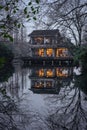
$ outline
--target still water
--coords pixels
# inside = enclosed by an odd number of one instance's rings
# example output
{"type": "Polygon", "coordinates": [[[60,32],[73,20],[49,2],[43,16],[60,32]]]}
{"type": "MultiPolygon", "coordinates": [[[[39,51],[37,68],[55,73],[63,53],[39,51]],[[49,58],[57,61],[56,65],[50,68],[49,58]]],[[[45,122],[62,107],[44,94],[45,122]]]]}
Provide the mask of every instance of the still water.
{"type": "Polygon", "coordinates": [[[87,81],[87,74],[82,75],[81,72],[80,68],[72,67],[35,67],[31,68],[27,67],[22,67],[19,65],[14,65],[14,68],[10,67],[4,68],[2,72],[0,69],[0,103],[0,130],[87,130],[87,85],[86,87],[87,81]]]}

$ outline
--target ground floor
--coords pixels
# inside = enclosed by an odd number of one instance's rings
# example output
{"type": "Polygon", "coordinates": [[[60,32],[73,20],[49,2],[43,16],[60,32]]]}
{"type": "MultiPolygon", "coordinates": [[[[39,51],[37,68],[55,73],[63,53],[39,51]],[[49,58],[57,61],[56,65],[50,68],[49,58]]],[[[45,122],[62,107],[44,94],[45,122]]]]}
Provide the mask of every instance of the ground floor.
{"type": "Polygon", "coordinates": [[[71,55],[71,54],[68,49],[69,48],[65,48],[64,47],[60,48],[31,48],[31,56],[34,57],[70,57],[71,55]]]}

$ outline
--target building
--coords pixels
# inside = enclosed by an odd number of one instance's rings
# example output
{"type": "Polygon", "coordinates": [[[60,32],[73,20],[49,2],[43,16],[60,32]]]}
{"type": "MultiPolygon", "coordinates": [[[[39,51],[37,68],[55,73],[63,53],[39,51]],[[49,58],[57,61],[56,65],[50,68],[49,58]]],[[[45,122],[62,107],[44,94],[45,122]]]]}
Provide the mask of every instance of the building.
{"type": "Polygon", "coordinates": [[[29,45],[30,51],[30,55],[33,59],[33,57],[36,58],[54,58],[59,59],[57,58],[70,59],[68,58],[72,59],[72,55],[71,53],[68,45],[70,45],[67,43],[71,42],[66,38],[62,37],[61,34],[60,34],[58,29],[54,30],[36,30],[34,31],[29,35],[30,39],[29,45]]]}

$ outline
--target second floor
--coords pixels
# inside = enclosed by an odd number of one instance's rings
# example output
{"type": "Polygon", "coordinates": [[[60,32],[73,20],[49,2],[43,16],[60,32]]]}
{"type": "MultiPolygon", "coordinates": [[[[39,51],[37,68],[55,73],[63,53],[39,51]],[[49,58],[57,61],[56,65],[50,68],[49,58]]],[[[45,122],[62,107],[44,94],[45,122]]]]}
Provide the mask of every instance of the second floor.
{"type": "Polygon", "coordinates": [[[55,29],[57,30],[36,30],[32,32],[29,36],[30,36],[30,44],[33,45],[49,45],[60,44],[61,38],[61,34],[60,36],[59,30],[55,29]]]}

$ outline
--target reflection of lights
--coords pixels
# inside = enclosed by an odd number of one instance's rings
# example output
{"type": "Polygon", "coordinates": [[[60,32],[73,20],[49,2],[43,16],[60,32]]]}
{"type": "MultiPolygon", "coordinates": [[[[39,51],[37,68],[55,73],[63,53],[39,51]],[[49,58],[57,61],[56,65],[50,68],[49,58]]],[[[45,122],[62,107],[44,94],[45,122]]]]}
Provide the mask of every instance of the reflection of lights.
{"type": "Polygon", "coordinates": [[[50,68],[48,71],[47,69],[46,76],[49,77],[53,77],[53,72],[50,68]]]}
{"type": "Polygon", "coordinates": [[[65,77],[69,76],[68,75],[68,71],[67,71],[63,68],[57,68],[56,71],[56,76],[65,77]]]}
{"type": "Polygon", "coordinates": [[[46,87],[52,87],[52,81],[47,81],[46,83],[46,87]]]}
{"type": "Polygon", "coordinates": [[[42,88],[52,88],[52,81],[43,81],[37,82],[39,81],[34,81],[34,88],[39,88],[37,89],[42,88]]]}
{"type": "Polygon", "coordinates": [[[45,70],[41,69],[39,71],[39,76],[42,77],[44,76],[44,71],[45,70]]]}
{"type": "Polygon", "coordinates": [[[43,88],[44,86],[44,82],[42,81],[38,82],[35,82],[34,88],[43,88]]]}
{"type": "Polygon", "coordinates": [[[47,49],[46,53],[47,53],[48,56],[52,56],[53,52],[53,49],[47,49]]]}

